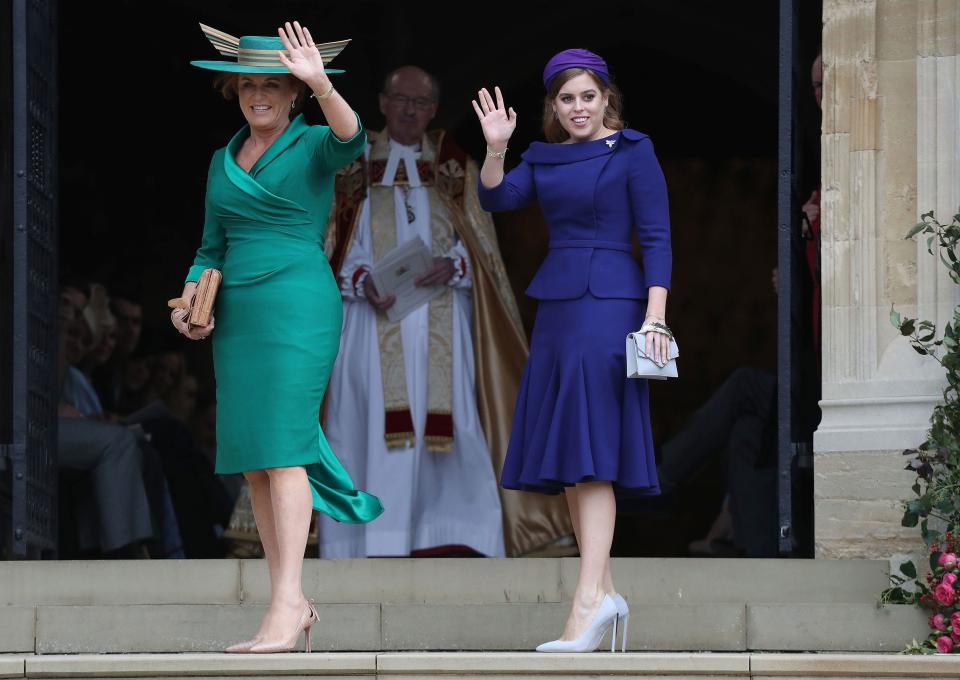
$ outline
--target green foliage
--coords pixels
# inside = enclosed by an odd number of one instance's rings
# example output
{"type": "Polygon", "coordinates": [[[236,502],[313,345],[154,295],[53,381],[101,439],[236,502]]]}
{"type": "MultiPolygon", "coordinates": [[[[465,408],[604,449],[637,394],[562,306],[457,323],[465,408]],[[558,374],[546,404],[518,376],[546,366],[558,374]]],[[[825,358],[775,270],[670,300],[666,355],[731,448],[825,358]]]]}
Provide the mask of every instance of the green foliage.
{"type": "MultiPolygon", "coordinates": [[[[944,369],[947,381],[943,394],[943,402],[934,408],[927,438],[920,446],[902,453],[909,458],[905,469],[917,476],[911,490],[916,497],[905,503],[901,524],[905,527],[919,527],[922,539],[930,551],[931,566],[935,567],[940,553],[934,546],[945,534],[930,527],[929,519],[935,520],[945,527],[945,531],[955,533],[960,525],[960,305],[954,311],[952,320],[946,324],[941,338],[934,322],[904,317],[891,307],[890,321],[910,343],[914,350],[939,362],[944,369]]],[[[921,221],[909,230],[906,239],[926,237],[928,253],[937,256],[946,267],[953,282],[960,285],[960,213],[955,215],[949,224],[940,223],[931,211],[921,216],[921,221]]],[[[902,575],[891,575],[891,588],[881,593],[881,602],[917,603],[928,586],[919,579],[915,565],[909,563],[901,568],[902,575]],[[912,589],[903,587],[908,581],[912,581],[912,589]]]]}
{"type": "Polygon", "coordinates": [[[927,640],[921,641],[913,640],[905,649],[902,653],[909,655],[928,655],[937,653],[936,647],[927,640]]]}

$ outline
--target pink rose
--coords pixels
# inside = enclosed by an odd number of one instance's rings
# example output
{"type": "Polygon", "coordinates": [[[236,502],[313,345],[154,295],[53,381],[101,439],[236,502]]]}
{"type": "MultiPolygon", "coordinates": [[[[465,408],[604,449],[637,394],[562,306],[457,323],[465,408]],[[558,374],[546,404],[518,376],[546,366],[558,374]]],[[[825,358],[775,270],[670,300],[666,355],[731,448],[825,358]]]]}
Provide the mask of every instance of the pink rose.
{"type": "Polygon", "coordinates": [[[960,632],[960,612],[954,612],[951,616],[950,623],[954,630],[960,632]]]}
{"type": "Polygon", "coordinates": [[[941,605],[950,606],[955,601],[956,595],[954,589],[948,584],[942,583],[936,587],[934,591],[934,597],[941,605]]]}
{"type": "Polygon", "coordinates": [[[930,617],[929,621],[930,627],[942,631],[947,630],[946,619],[943,614],[935,614],[930,617]]]}
{"type": "Polygon", "coordinates": [[[954,644],[950,637],[942,636],[938,637],[936,643],[938,652],[944,654],[948,654],[952,652],[954,644]]]}
{"type": "Polygon", "coordinates": [[[956,646],[956,644],[960,644],[960,632],[956,631],[952,631],[954,632],[951,632],[951,637],[956,646]]]}
{"type": "Polygon", "coordinates": [[[958,576],[953,573],[946,573],[943,577],[942,582],[948,584],[952,586],[957,580],[958,576]]]}
{"type": "Polygon", "coordinates": [[[956,554],[948,552],[941,554],[938,560],[938,565],[952,572],[957,567],[958,559],[956,554]]]}

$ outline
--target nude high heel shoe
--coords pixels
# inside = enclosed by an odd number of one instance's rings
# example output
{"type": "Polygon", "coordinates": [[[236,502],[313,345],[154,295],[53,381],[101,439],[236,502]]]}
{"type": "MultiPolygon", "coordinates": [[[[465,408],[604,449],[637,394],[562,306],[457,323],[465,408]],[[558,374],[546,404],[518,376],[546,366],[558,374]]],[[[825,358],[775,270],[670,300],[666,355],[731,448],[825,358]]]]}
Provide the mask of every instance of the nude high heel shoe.
{"type": "Polygon", "coordinates": [[[249,653],[252,647],[259,643],[261,639],[259,636],[256,636],[249,640],[232,645],[223,650],[227,653],[249,653]]]}
{"type": "Polygon", "coordinates": [[[301,616],[296,629],[290,638],[281,641],[269,642],[260,641],[256,643],[249,649],[249,653],[258,654],[282,653],[292,651],[297,645],[301,632],[305,634],[305,653],[312,653],[312,645],[311,634],[313,625],[318,621],[318,615],[313,603],[307,603],[308,610],[305,615],[301,616]]]}

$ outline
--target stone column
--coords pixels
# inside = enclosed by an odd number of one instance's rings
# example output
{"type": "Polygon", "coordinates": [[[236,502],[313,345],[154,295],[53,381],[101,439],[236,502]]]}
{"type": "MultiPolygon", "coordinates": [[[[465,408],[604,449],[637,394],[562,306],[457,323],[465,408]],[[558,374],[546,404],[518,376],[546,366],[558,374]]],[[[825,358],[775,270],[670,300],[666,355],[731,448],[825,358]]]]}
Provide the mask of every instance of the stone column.
{"type": "Polygon", "coordinates": [[[827,0],[824,4],[823,58],[824,72],[822,159],[823,420],[814,438],[816,553],[826,558],[887,557],[915,551],[919,544],[917,530],[900,528],[901,502],[910,497],[911,474],[903,470],[902,449],[919,445],[927,431],[929,416],[944,387],[942,369],[931,359],[917,355],[889,323],[890,309],[944,323],[960,297],[944,268],[920,243],[904,240],[904,233],[929,209],[948,221],[960,205],[960,186],[958,30],[960,23],[960,0],[827,0]]]}

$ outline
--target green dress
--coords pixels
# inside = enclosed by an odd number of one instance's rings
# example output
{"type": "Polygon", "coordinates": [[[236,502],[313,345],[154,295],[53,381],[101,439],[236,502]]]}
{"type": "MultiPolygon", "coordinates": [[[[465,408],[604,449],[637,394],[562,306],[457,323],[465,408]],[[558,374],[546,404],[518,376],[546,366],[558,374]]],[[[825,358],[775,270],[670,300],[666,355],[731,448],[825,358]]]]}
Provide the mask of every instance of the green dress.
{"type": "Polygon", "coordinates": [[[360,156],[367,140],[362,130],[347,141],[340,141],[327,126],[310,126],[298,115],[247,173],[234,161],[250,130],[246,126],[213,155],[207,182],[203,240],[186,281],[196,281],[205,268],[218,268],[224,274],[215,309],[216,327],[212,335],[217,394],[217,473],[225,474],[279,467],[305,466],[312,490],[313,506],[338,521],[354,523],[369,522],[384,511],[378,498],[357,489],[329,446],[319,424],[319,409],[340,344],[342,317],[341,293],[323,251],[323,234],[333,196],[335,171],[360,156]]]}

